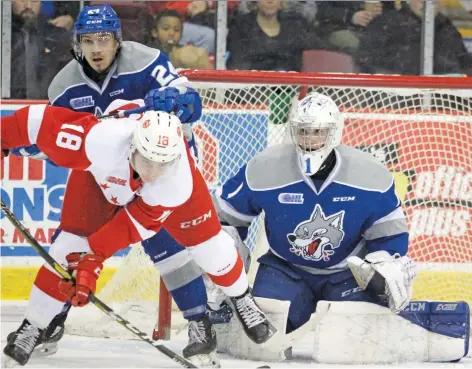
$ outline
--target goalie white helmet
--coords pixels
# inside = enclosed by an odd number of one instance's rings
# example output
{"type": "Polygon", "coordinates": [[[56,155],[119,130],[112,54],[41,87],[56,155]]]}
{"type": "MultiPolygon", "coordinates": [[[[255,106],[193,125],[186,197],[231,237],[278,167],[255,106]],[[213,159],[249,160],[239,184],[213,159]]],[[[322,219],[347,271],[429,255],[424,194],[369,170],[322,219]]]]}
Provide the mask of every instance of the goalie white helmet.
{"type": "Polygon", "coordinates": [[[329,97],[325,95],[317,93],[313,93],[308,95],[297,103],[292,110],[290,121],[290,131],[292,140],[295,145],[298,152],[301,163],[305,168],[305,173],[311,175],[317,172],[320,168],[324,161],[334,148],[340,144],[344,126],[344,121],[335,102],[329,97]]]}
{"type": "Polygon", "coordinates": [[[133,154],[131,164],[145,182],[154,180],[165,171],[164,170],[177,160],[183,152],[185,147],[182,130],[182,125],[179,119],[175,115],[171,115],[165,112],[147,111],[138,122],[133,135],[131,150],[133,154]]]}

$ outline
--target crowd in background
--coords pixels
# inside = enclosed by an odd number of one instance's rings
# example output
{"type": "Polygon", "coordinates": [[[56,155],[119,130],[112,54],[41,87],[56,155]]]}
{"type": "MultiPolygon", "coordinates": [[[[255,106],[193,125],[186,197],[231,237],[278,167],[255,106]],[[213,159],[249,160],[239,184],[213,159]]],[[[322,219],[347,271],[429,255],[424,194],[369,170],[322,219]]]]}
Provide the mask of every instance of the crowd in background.
{"type": "MultiPolygon", "coordinates": [[[[337,64],[328,58],[340,55],[349,61],[337,70],[329,71],[415,75],[421,74],[421,34],[424,0],[362,1],[317,1],[273,0],[245,1],[228,1],[228,21],[226,69],[286,71],[317,71],[317,65],[324,63],[335,69],[337,64]],[[330,53],[309,56],[308,50],[325,50],[330,53]]],[[[121,18],[124,41],[136,41],[162,50],[167,53],[176,68],[214,69],[216,37],[216,1],[141,1],[119,2],[85,1],[85,5],[110,4],[121,18]]],[[[74,20],[80,9],[80,1],[12,1],[11,98],[46,99],[48,86],[55,74],[72,59],[71,49],[74,20]]],[[[434,74],[472,75],[472,55],[467,49],[458,27],[472,29],[472,12],[460,5],[448,8],[442,1],[435,0],[434,74]]]]}

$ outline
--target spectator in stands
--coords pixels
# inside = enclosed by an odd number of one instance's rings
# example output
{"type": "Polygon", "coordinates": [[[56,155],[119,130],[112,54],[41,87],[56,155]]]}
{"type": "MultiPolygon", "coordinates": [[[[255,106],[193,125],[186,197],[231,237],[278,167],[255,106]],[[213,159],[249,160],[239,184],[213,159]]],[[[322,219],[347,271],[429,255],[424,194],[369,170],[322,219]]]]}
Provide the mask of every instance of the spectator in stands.
{"type": "Polygon", "coordinates": [[[357,50],[359,43],[359,38],[365,28],[373,19],[386,10],[395,9],[395,3],[391,1],[322,1],[317,3],[316,24],[319,36],[327,40],[331,46],[333,50],[352,54],[357,50]]]}
{"type": "MultiPolygon", "coordinates": [[[[184,26],[180,43],[184,45],[189,44],[206,49],[210,53],[215,53],[215,17],[216,1],[149,1],[148,6],[151,13],[156,15],[165,10],[177,10],[184,19],[184,26]]],[[[240,1],[228,1],[228,6],[231,15],[237,8],[240,1]]]]}
{"type": "Polygon", "coordinates": [[[302,17],[290,12],[282,12],[282,0],[261,0],[252,3],[252,12],[248,14],[242,14],[235,17],[229,26],[227,42],[227,49],[229,53],[229,58],[227,64],[228,69],[233,69],[287,71],[300,71],[303,50],[315,47],[310,43],[315,37],[308,34],[308,24],[302,17]]]}
{"type": "Polygon", "coordinates": [[[72,29],[75,19],[80,9],[80,3],[76,1],[41,1],[41,14],[45,16],[50,19],[49,22],[57,27],[61,27],[70,30],[72,29]]]}
{"type": "MultiPolygon", "coordinates": [[[[386,12],[375,19],[368,25],[366,31],[360,41],[359,49],[355,56],[355,60],[359,66],[362,72],[373,73],[389,73],[409,75],[419,75],[421,64],[421,29],[424,0],[409,0],[400,11],[392,11],[386,12]]],[[[472,75],[472,55],[467,52],[461,35],[448,18],[438,12],[440,1],[436,0],[435,32],[434,37],[434,74],[465,74],[472,75]]]]}
{"type": "MultiPolygon", "coordinates": [[[[166,9],[175,9],[189,22],[193,24],[204,25],[215,29],[216,15],[217,1],[171,1],[166,3],[166,9]]],[[[228,19],[231,19],[239,6],[240,1],[226,1],[227,5],[227,11],[228,19]]]]}
{"type": "Polygon", "coordinates": [[[11,97],[27,99],[47,99],[47,90],[50,83],[59,70],[67,64],[71,58],[69,51],[71,35],[65,28],[56,26],[50,23],[46,17],[40,14],[40,1],[12,1],[12,19],[11,80],[11,97]]]}
{"type": "Polygon", "coordinates": [[[192,45],[178,45],[182,36],[183,25],[183,21],[180,14],[175,10],[165,10],[159,13],[155,19],[152,32],[153,42],[150,46],[161,50],[168,54],[174,67],[179,68],[202,69],[213,69],[209,56],[206,50],[192,45]]]}
{"type": "MultiPolygon", "coordinates": [[[[317,9],[316,0],[299,1],[301,0],[284,0],[284,11],[297,13],[300,16],[306,19],[310,24],[314,22],[316,14],[317,9]]],[[[253,1],[251,0],[241,0],[239,7],[239,12],[246,14],[250,13],[253,1]]]]}

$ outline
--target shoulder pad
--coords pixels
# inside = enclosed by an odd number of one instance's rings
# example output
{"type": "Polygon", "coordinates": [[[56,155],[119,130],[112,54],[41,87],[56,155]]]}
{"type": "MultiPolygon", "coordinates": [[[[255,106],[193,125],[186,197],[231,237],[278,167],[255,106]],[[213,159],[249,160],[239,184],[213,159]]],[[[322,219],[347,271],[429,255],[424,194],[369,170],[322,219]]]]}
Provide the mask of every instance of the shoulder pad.
{"type": "Polygon", "coordinates": [[[370,154],[355,148],[342,145],[334,148],[341,157],[341,165],[333,179],[334,182],[345,184],[345,185],[370,191],[385,192],[390,188],[393,182],[393,176],[385,166],[377,159],[370,154]]]}
{"type": "Polygon", "coordinates": [[[250,189],[256,191],[261,191],[284,187],[293,183],[303,181],[303,178],[300,172],[298,164],[297,155],[293,144],[280,144],[269,148],[260,153],[250,160],[246,169],[246,180],[250,189]]]}
{"type": "Polygon", "coordinates": [[[120,52],[117,73],[120,74],[134,73],[143,70],[153,63],[160,55],[161,51],[157,49],[146,46],[136,42],[128,41],[123,41],[120,52]]]}
{"type": "Polygon", "coordinates": [[[48,89],[48,98],[50,103],[54,105],[54,101],[65,93],[67,89],[82,84],[86,84],[81,74],[78,62],[76,60],[72,60],[63,68],[59,72],[54,78],[50,85],[48,89]]]}

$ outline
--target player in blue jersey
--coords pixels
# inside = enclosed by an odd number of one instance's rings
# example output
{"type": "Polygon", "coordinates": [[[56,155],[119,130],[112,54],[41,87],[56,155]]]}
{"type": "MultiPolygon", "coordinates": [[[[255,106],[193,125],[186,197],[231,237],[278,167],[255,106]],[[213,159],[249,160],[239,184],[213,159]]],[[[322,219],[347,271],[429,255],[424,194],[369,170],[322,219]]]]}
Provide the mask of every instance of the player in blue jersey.
{"type": "MultiPolygon", "coordinates": [[[[270,351],[283,353],[294,341],[298,330],[303,330],[321,300],[332,302],[331,309],[324,310],[325,314],[334,313],[335,304],[357,303],[346,308],[354,318],[335,324],[336,320],[327,325],[319,324],[316,340],[328,346],[318,345],[314,350],[330,363],[358,362],[355,357],[346,359],[347,352],[355,352],[366,359],[374,343],[389,341],[393,348],[395,344],[406,346],[404,351],[392,349],[376,358],[387,361],[403,361],[405,351],[415,345],[407,343],[412,336],[433,354],[422,359],[458,360],[466,354],[469,331],[469,309],[466,303],[446,304],[450,312],[441,304],[409,305],[412,295],[412,282],[416,274],[414,262],[406,255],[408,250],[408,229],[405,215],[395,191],[395,183],[392,175],[383,164],[369,154],[341,144],[344,122],[337,106],[330,97],[315,93],[304,98],[294,107],[289,123],[292,142],[272,147],[257,155],[232,178],[224,184],[214,200],[221,220],[242,230],[246,229],[259,214],[265,212],[264,225],[270,250],[258,260],[259,266],[253,287],[254,296],[258,297],[258,305],[267,313],[277,313],[278,317],[271,320],[279,331],[285,329],[287,339],[279,341],[279,346],[272,342],[270,351]],[[344,329],[359,333],[356,337],[360,344],[352,350],[343,350],[341,344],[350,337],[338,337],[333,333],[344,329]],[[451,350],[447,353],[437,350],[443,340],[448,340],[451,350]],[[360,329],[355,323],[356,316],[360,316],[364,328],[360,329]],[[387,324],[380,330],[379,313],[387,324]],[[336,341],[332,351],[326,350],[332,341],[336,341]],[[409,324],[406,331],[402,331],[402,324],[409,324]],[[282,302],[290,302],[286,309],[282,302]],[[396,313],[405,318],[399,320],[396,313]],[[391,329],[391,323],[399,330],[391,329]]],[[[228,344],[223,349],[235,354],[253,358],[267,358],[267,352],[259,350],[249,343],[236,346],[228,344]]],[[[231,321],[228,337],[234,336],[239,329],[235,321],[231,321]]],[[[417,351],[412,353],[413,359],[420,360],[423,351],[416,346],[417,351]]],[[[218,332],[219,341],[226,339],[218,332]]],[[[358,345],[354,338],[351,345],[358,345]]],[[[379,353],[385,348],[378,346],[379,353]]]]}
{"type": "MultiPolygon", "coordinates": [[[[76,21],[73,48],[74,59],[59,72],[52,82],[48,90],[49,100],[52,105],[65,107],[81,112],[91,112],[98,116],[102,116],[117,99],[130,101],[145,98],[145,104],[154,110],[174,111],[183,123],[195,122],[201,115],[201,99],[185,77],[180,77],[172,65],[167,55],[157,49],[150,48],[138,43],[122,41],[120,20],[109,4],[83,8],[76,21]]],[[[200,269],[187,253],[166,231],[162,230],[154,237],[143,242],[143,247],[160,273],[175,302],[189,323],[189,344],[183,354],[189,358],[200,353],[214,351],[216,343],[211,322],[207,314],[207,295],[200,269]]],[[[98,187],[90,173],[72,171],[68,181],[62,212],[78,212],[77,195],[68,189],[80,187],[85,189],[98,187]]],[[[70,305],[66,305],[63,313],[57,316],[48,328],[46,342],[53,343],[46,349],[56,352],[55,344],[63,335],[65,321],[70,305]]],[[[81,235],[86,227],[76,224],[67,224],[62,216],[60,229],[81,235]]],[[[36,147],[28,147],[15,152],[39,159],[46,158],[36,147]]],[[[188,142],[195,154],[195,146],[190,125],[184,123],[183,130],[188,142]]],[[[228,314],[232,314],[227,305],[223,310],[228,314]]],[[[86,193],[79,196],[87,201],[86,193]]],[[[156,317],[150,316],[150,321],[156,317]]]]}

